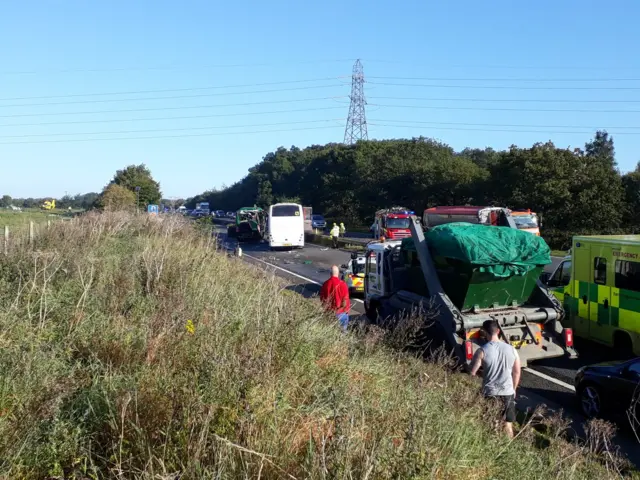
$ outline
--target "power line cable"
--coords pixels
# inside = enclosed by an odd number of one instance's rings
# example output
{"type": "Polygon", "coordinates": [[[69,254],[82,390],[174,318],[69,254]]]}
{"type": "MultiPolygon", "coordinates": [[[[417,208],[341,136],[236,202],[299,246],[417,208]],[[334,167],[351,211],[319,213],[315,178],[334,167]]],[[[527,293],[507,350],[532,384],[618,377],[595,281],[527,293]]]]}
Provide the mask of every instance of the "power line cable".
{"type": "Polygon", "coordinates": [[[8,142],[0,142],[0,145],[35,144],[52,143],[90,142],[91,141],[136,140],[157,139],[180,138],[217,136],[226,135],[243,135],[264,133],[288,132],[293,131],[316,130],[334,128],[338,128],[342,129],[343,125],[331,125],[333,126],[313,127],[309,127],[293,129],[263,130],[243,132],[227,132],[195,134],[174,135],[160,136],[128,137],[100,138],[67,139],[59,140],[44,140],[30,141],[8,142]]]}
{"type": "MultiPolygon", "coordinates": [[[[582,135],[590,133],[583,131],[554,131],[532,130],[523,130],[501,129],[484,129],[444,127],[429,127],[430,129],[439,130],[468,131],[491,132],[516,133],[535,133],[558,134],[578,134],[582,135]]],[[[392,127],[396,128],[400,127],[405,128],[417,128],[424,129],[424,126],[408,125],[394,125],[375,123],[368,123],[371,125],[385,127],[392,127]]],[[[640,135],[640,132],[616,132],[616,135],[640,135]]]]}
{"type": "Polygon", "coordinates": [[[0,108],[19,107],[48,106],[82,104],[104,103],[123,102],[130,102],[152,100],[169,100],[174,99],[197,98],[220,96],[242,95],[266,93],[281,92],[288,92],[302,90],[342,87],[344,85],[338,84],[325,85],[266,90],[231,92],[207,93],[188,95],[180,95],[157,97],[129,98],[90,100],[84,100],[65,102],[32,103],[28,104],[18,104],[0,105],[0,108]]]}
{"type": "Polygon", "coordinates": [[[60,98],[68,98],[92,96],[105,96],[118,95],[141,94],[163,93],[207,90],[218,89],[239,88],[265,86],[304,83],[309,83],[319,81],[337,80],[343,77],[339,77],[326,77],[314,79],[310,79],[257,83],[214,86],[194,87],[147,90],[119,91],[111,92],[100,92],[41,96],[19,97],[10,97],[0,98],[0,101],[29,100],[49,99],[60,98]]]}
{"type": "Polygon", "coordinates": [[[190,109],[215,108],[219,108],[241,106],[287,103],[293,103],[310,101],[327,100],[338,98],[346,98],[346,96],[336,96],[332,97],[320,97],[301,99],[279,100],[256,102],[251,102],[232,104],[202,105],[169,107],[161,107],[134,109],[106,110],[98,111],[66,112],[51,112],[37,113],[0,115],[1,118],[39,117],[44,116],[71,115],[99,114],[110,113],[120,113],[154,111],[179,110],[190,109]]]}
{"type": "Polygon", "coordinates": [[[59,122],[41,122],[29,123],[7,124],[0,124],[0,127],[42,126],[81,124],[110,123],[145,121],[179,120],[190,119],[228,117],[272,114],[306,112],[311,112],[327,110],[343,109],[343,106],[333,106],[331,107],[321,107],[315,108],[283,110],[256,112],[239,112],[219,114],[196,115],[192,116],[155,117],[120,119],[79,120],[59,122]]]}
{"type": "Polygon", "coordinates": [[[441,101],[462,102],[462,101],[475,102],[518,103],[516,102],[527,103],[640,103],[640,100],[610,100],[588,99],[576,100],[554,99],[547,100],[539,99],[511,99],[489,98],[454,98],[432,97],[401,97],[379,96],[369,96],[366,98],[373,99],[398,100],[429,101],[441,101]]]}
{"type": "Polygon", "coordinates": [[[90,73],[121,72],[137,71],[172,70],[200,70],[230,68],[263,67],[284,66],[309,64],[353,62],[353,59],[334,59],[330,60],[289,61],[278,63],[251,63],[200,65],[173,65],[145,67],[141,66],[133,67],[122,67],[91,69],[75,69],[43,70],[19,71],[0,71],[0,75],[21,75],[44,74],[90,73]]]}
{"type": "Polygon", "coordinates": [[[191,131],[226,128],[237,128],[260,127],[288,125],[303,124],[320,123],[336,121],[344,121],[344,118],[334,118],[332,119],[327,119],[303,121],[296,121],[241,125],[225,125],[217,126],[195,127],[156,129],[126,130],[115,131],[93,132],[54,133],[32,134],[10,135],[0,135],[0,138],[18,138],[41,137],[88,135],[127,134],[138,133],[151,133],[160,132],[183,131],[191,131]]]}
{"type": "Polygon", "coordinates": [[[406,120],[374,119],[373,122],[390,122],[415,124],[434,125],[451,125],[474,126],[506,127],[554,128],[580,128],[592,130],[605,129],[640,129],[640,126],[591,126],[569,125],[548,125],[526,124],[512,124],[490,123],[479,123],[457,122],[434,122],[411,120],[406,120]]]}
{"type": "Polygon", "coordinates": [[[475,77],[410,77],[385,76],[367,76],[367,78],[393,80],[447,81],[476,81],[499,82],[613,82],[640,81],[640,77],[626,78],[586,78],[582,77],[578,78],[528,78],[482,77],[479,78],[475,77]]]}
{"type": "Polygon", "coordinates": [[[371,81],[366,83],[377,85],[388,86],[426,87],[433,88],[445,88],[468,89],[499,89],[522,90],[613,90],[640,90],[640,87],[607,87],[585,86],[566,87],[556,86],[520,86],[498,85],[493,86],[485,85],[461,85],[439,84],[419,84],[401,83],[381,82],[371,81]]]}
{"type": "MultiPolygon", "coordinates": [[[[560,66],[540,65],[499,65],[483,64],[479,65],[467,64],[446,64],[430,63],[428,68],[452,68],[475,69],[488,69],[521,70],[589,70],[598,71],[602,70],[606,71],[623,70],[631,71],[636,70],[640,70],[640,66],[604,66],[564,65],[560,66]]],[[[371,59],[362,59],[366,63],[383,63],[401,65],[409,65],[414,69],[416,65],[415,61],[406,62],[399,60],[371,59]]]]}
{"type": "Polygon", "coordinates": [[[413,105],[393,105],[372,103],[369,105],[373,105],[381,107],[400,108],[422,109],[443,110],[454,110],[477,111],[504,111],[527,112],[554,112],[587,113],[640,113],[640,110],[597,110],[575,109],[539,109],[513,108],[465,107],[413,105]]]}

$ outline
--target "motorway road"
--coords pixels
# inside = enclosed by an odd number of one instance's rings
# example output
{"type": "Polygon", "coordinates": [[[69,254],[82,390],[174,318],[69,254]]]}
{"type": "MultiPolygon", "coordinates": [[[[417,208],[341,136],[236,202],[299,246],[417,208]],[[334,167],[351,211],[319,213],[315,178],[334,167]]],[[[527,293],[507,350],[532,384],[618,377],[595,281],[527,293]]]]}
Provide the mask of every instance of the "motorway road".
{"type": "MultiPolygon", "coordinates": [[[[243,259],[262,268],[272,268],[276,274],[291,282],[291,289],[309,297],[317,295],[321,285],[329,276],[331,266],[347,263],[351,253],[341,250],[335,250],[307,243],[304,249],[288,251],[270,251],[267,243],[242,243],[243,259]]],[[[579,422],[585,419],[578,412],[574,391],[573,382],[577,369],[582,366],[615,358],[611,350],[604,347],[577,339],[576,348],[580,354],[578,359],[571,359],[564,357],[533,362],[523,373],[521,381],[522,392],[531,392],[536,397],[540,397],[549,405],[564,408],[579,422]]],[[[228,248],[234,248],[236,244],[235,240],[228,241],[226,237],[226,226],[216,226],[215,231],[222,243],[228,248]]],[[[361,299],[353,298],[352,304],[351,318],[364,315],[364,305],[361,299]]],[[[553,257],[553,262],[545,269],[552,272],[562,259],[553,257]]],[[[627,438],[624,443],[629,443],[627,438]]]]}

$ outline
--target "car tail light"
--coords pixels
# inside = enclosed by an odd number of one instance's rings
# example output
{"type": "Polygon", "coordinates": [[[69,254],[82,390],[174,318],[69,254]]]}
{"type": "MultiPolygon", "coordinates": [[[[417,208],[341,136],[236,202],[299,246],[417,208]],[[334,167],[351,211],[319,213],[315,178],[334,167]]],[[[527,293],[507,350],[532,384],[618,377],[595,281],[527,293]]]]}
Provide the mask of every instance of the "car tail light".
{"type": "Polygon", "coordinates": [[[466,360],[470,361],[473,357],[473,349],[472,342],[470,341],[465,341],[465,348],[466,360]]]}
{"type": "Polygon", "coordinates": [[[571,328],[565,328],[564,331],[564,336],[565,346],[568,347],[573,347],[573,332],[571,328]]]}

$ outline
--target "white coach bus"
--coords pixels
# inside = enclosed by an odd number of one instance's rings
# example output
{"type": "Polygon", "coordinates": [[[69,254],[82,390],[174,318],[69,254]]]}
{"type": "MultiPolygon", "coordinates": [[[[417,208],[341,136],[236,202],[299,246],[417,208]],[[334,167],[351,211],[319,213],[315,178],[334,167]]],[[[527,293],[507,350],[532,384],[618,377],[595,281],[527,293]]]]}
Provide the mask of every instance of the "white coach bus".
{"type": "Polygon", "coordinates": [[[299,248],[304,247],[304,219],[303,208],[301,205],[292,203],[278,203],[269,207],[268,228],[268,233],[269,247],[274,248],[282,247],[299,248]]]}

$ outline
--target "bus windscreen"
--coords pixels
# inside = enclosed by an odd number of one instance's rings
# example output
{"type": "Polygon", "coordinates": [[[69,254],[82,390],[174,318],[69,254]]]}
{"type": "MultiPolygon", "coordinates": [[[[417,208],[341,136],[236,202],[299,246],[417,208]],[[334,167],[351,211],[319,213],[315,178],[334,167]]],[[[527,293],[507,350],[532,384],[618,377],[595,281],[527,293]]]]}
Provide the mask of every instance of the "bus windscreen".
{"type": "Polygon", "coordinates": [[[271,217],[287,217],[300,216],[300,207],[295,205],[278,205],[272,207],[271,212],[271,217]]]}

